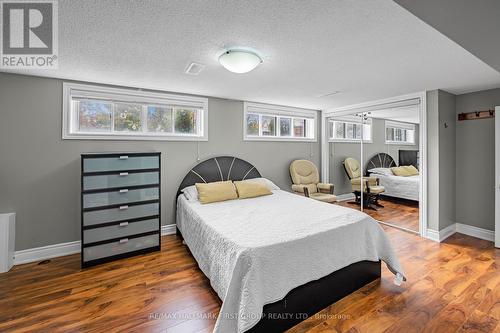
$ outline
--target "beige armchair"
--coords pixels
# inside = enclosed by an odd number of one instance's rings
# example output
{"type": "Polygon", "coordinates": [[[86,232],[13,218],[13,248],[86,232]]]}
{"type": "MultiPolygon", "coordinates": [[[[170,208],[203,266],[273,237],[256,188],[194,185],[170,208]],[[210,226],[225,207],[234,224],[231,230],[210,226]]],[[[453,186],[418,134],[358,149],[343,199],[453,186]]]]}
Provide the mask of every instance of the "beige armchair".
{"type": "Polygon", "coordinates": [[[368,208],[377,209],[372,205],[383,207],[378,201],[381,193],[385,192],[385,188],[379,184],[379,178],[375,177],[363,177],[363,184],[361,184],[361,175],[362,171],[359,163],[356,159],[352,158],[347,158],[343,163],[346,172],[350,180],[353,193],[355,194],[356,202],[360,204],[361,190],[364,194],[364,205],[368,208]]]}
{"type": "Polygon", "coordinates": [[[310,161],[306,160],[294,160],[290,166],[290,174],[293,182],[292,189],[294,192],[316,200],[332,203],[338,200],[334,194],[334,185],[332,184],[319,182],[319,175],[317,167],[310,161]]]}

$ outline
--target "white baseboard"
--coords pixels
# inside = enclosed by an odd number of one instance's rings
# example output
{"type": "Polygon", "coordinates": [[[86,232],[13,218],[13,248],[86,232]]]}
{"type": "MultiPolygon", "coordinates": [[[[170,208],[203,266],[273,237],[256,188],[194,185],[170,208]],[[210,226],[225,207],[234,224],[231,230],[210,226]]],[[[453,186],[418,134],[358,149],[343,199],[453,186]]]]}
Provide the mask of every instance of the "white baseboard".
{"type": "Polygon", "coordinates": [[[161,228],[161,234],[162,236],[167,235],[171,235],[176,233],[176,225],[174,224],[171,224],[167,225],[162,225],[161,228]]]}
{"type": "Polygon", "coordinates": [[[39,261],[62,256],[78,253],[80,252],[80,241],[73,241],[75,242],[70,242],[50,245],[46,246],[23,250],[17,251],[15,252],[14,261],[14,265],[16,265],[39,261]]]}
{"type": "Polygon", "coordinates": [[[426,238],[428,239],[436,242],[440,242],[440,238],[439,231],[438,231],[431,229],[427,229],[426,232],[426,238]]]}
{"type": "Polygon", "coordinates": [[[427,234],[426,238],[437,242],[441,242],[457,232],[463,234],[473,237],[489,241],[494,241],[494,231],[489,230],[476,227],[464,224],[459,223],[455,223],[439,231],[427,229],[427,234]]]}
{"type": "Polygon", "coordinates": [[[348,194],[343,194],[337,195],[337,202],[352,200],[356,199],[355,198],[355,195],[352,193],[346,193],[348,194]]]}
{"type": "Polygon", "coordinates": [[[494,241],[495,237],[495,233],[494,231],[476,227],[475,226],[465,225],[467,224],[456,223],[456,232],[474,237],[489,241],[494,241]]]}
{"type": "MultiPolygon", "coordinates": [[[[14,265],[18,265],[28,263],[40,261],[57,257],[73,254],[80,253],[80,247],[81,249],[80,240],[71,242],[56,244],[40,247],[17,251],[15,251],[14,258],[14,265]]],[[[171,224],[167,225],[161,225],[161,236],[175,234],[176,230],[176,224],[171,224]]]]}
{"type": "Polygon", "coordinates": [[[439,231],[439,241],[441,242],[443,241],[452,235],[456,232],[456,224],[453,224],[439,231]]]}

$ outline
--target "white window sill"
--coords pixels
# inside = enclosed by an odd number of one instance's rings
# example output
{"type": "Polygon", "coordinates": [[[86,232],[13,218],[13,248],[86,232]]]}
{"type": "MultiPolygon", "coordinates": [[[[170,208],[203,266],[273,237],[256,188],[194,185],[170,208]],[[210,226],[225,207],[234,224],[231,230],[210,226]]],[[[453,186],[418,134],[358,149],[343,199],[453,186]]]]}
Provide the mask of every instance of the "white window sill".
{"type": "Polygon", "coordinates": [[[283,137],[250,137],[248,136],[243,138],[244,141],[262,141],[287,142],[317,142],[317,138],[303,138],[283,137]]]}
{"type": "Polygon", "coordinates": [[[150,135],[152,136],[144,135],[103,135],[89,134],[75,133],[73,134],[64,134],[62,138],[65,140],[105,140],[128,141],[208,141],[208,136],[201,137],[199,136],[173,136],[166,136],[150,135]]]}
{"type": "Polygon", "coordinates": [[[405,142],[390,141],[386,141],[385,144],[390,145],[400,145],[409,146],[413,146],[417,145],[415,143],[405,142]]]}
{"type": "MultiPolygon", "coordinates": [[[[328,142],[331,143],[361,143],[361,140],[349,140],[333,139],[329,139],[328,142]]],[[[368,144],[370,144],[374,142],[371,140],[363,140],[363,143],[368,144]]]]}

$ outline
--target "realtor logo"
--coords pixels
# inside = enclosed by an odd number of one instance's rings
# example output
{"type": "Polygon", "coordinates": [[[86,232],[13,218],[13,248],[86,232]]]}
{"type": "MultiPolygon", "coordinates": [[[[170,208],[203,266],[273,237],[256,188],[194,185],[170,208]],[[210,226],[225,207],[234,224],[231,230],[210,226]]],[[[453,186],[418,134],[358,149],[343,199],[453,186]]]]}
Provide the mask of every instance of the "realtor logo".
{"type": "Polygon", "coordinates": [[[18,0],[16,1],[0,0],[1,36],[0,68],[23,69],[33,68],[42,69],[57,69],[58,61],[57,50],[58,52],[57,27],[57,0],[34,0],[28,1],[18,0]]]}

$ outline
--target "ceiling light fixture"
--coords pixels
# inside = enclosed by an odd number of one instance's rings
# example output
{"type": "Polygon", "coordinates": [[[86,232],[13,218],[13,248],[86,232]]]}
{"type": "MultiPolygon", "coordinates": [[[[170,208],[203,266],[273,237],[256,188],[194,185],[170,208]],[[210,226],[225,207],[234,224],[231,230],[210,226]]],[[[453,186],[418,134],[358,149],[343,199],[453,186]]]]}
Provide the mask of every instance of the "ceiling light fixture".
{"type": "Polygon", "coordinates": [[[229,50],[221,54],[219,58],[219,63],[226,69],[234,73],[246,73],[251,71],[256,68],[259,64],[263,62],[261,58],[255,53],[250,51],[242,50],[229,50]]]}

